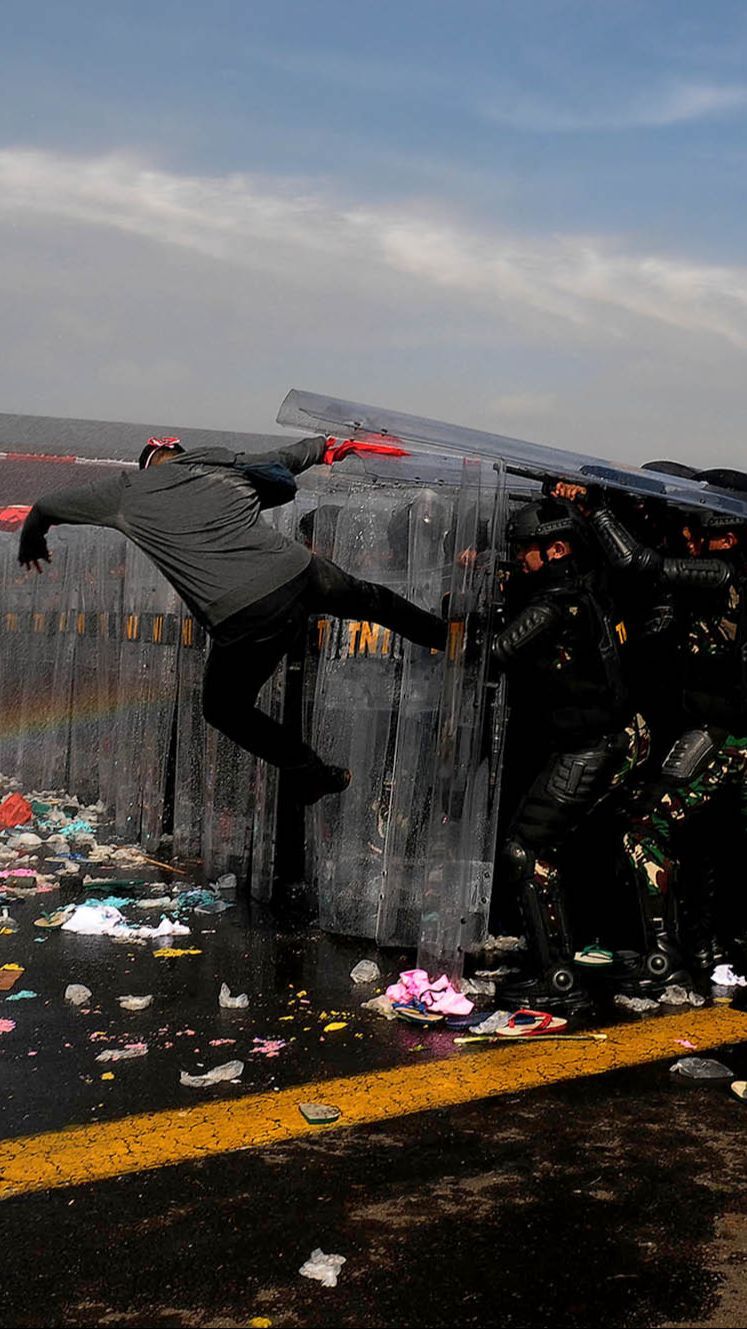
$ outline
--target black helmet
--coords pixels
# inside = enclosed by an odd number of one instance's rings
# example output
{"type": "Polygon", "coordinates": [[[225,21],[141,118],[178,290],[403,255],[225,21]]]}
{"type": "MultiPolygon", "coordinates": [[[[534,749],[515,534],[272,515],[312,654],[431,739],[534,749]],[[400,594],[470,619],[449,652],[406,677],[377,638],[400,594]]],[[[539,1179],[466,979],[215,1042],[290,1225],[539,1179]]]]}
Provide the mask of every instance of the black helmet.
{"type": "Polygon", "coordinates": [[[696,468],[690,466],[676,461],[660,460],[647,462],[641,464],[641,469],[656,472],[674,477],[687,479],[700,478],[696,472],[696,468]]]}
{"type": "Polygon", "coordinates": [[[507,536],[511,545],[548,544],[556,540],[583,538],[583,526],[581,518],[571,502],[563,500],[542,500],[527,504],[512,516],[508,523],[507,536]]]}

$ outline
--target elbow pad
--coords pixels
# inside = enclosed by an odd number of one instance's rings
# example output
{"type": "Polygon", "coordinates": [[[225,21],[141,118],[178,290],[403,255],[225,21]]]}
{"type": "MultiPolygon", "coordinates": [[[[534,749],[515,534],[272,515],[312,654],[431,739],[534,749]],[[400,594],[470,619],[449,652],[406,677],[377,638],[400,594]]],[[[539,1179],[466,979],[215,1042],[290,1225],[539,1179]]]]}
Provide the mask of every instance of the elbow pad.
{"type": "Polygon", "coordinates": [[[491,647],[492,658],[500,667],[504,667],[523,651],[545,635],[560,620],[560,613],[554,606],[546,601],[540,601],[527,607],[505,628],[494,638],[491,647]]]}
{"type": "Polygon", "coordinates": [[[588,520],[609,563],[616,569],[644,573],[657,573],[662,561],[661,556],[637,542],[624,525],[617,520],[609,510],[603,508],[591,514],[588,520]]]}

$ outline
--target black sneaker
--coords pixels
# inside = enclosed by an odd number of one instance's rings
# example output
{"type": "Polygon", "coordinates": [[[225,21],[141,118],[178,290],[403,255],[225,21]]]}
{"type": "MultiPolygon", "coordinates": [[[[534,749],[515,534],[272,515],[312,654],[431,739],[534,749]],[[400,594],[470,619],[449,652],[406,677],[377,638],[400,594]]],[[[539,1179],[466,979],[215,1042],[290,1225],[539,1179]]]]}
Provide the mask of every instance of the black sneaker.
{"type": "Polygon", "coordinates": [[[349,769],[320,763],[319,766],[310,771],[288,775],[288,782],[291,794],[297,802],[305,806],[312,805],[325,796],[343,793],[350,784],[353,775],[349,769]]]}

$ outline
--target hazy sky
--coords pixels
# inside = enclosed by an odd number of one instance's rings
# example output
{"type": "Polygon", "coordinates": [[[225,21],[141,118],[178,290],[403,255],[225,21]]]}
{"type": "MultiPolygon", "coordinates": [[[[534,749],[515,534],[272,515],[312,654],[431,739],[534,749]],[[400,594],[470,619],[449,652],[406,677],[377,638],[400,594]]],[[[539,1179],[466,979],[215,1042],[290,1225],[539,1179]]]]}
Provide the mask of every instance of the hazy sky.
{"type": "Polygon", "coordinates": [[[357,0],[96,0],[4,0],[0,49],[0,287],[3,308],[0,411],[194,424],[266,432],[286,391],[295,386],[630,460],[665,455],[743,465],[747,388],[747,241],[746,237],[747,5],[739,0],[357,0]]]}

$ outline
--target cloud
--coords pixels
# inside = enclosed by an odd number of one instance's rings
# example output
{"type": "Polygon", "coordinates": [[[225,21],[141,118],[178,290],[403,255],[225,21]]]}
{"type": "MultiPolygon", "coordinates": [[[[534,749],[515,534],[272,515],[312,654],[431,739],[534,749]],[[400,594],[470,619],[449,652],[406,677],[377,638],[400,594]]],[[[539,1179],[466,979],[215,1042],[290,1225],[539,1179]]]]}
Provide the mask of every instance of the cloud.
{"type": "Polygon", "coordinates": [[[598,98],[590,104],[572,107],[565,101],[528,97],[520,91],[513,91],[499,99],[488,99],[483,104],[483,111],[487,118],[516,129],[542,133],[596,132],[667,128],[708,119],[726,118],[744,111],[747,106],[747,84],[717,84],[693,81],[678,81],[630,96],[621,95],[618,99],[598,98]]]}
{"type": "Polygon", "coordinates": [[[0,151],[0,290],[3,306],[0,400],[4,411],[150,422],[145,436],[187,424],[269,431],[284,393],[293,385],[510,434],[516,433],[603,456],[710,456],[725,465],[743,462],[744,348],[747,342],[747,269],[646,252],[614,238],[574,234],[533,236],[500,228],[486,230],[425,200],[382,205],[337,199],[296,182],[241,175],[202,177],[159,170],[133,156],[78,158],[18,150],[0,151]]]}
{"type": "Polygon", "coordinates": [[[121,155],[89,159],[61,157],[50,153],[10,149],[0,152],[0,220],[28,226],[34,222],[79,227],[81,236],[101,228],[153,242],[173,253],[190,252],[228,269],[276,281],[280,302],[285,291],[308,298],[362,301],[362,310],[386,308],[409,322],[408,306],[433,304],[451,310],[456,321],[449,334],[485,337],[521,328],[534,338],[555,340],[560,332],[584,345],[602,338],[612,343],[639,340],[646,326],[747,347],[747,268],[701,264],[665,255],[634,252],[613,239],[573,234],[530,237],[501,230],[481,232],[422,204],[352,205],[242,174],[210,177],[173,174],[121,155]]]}

